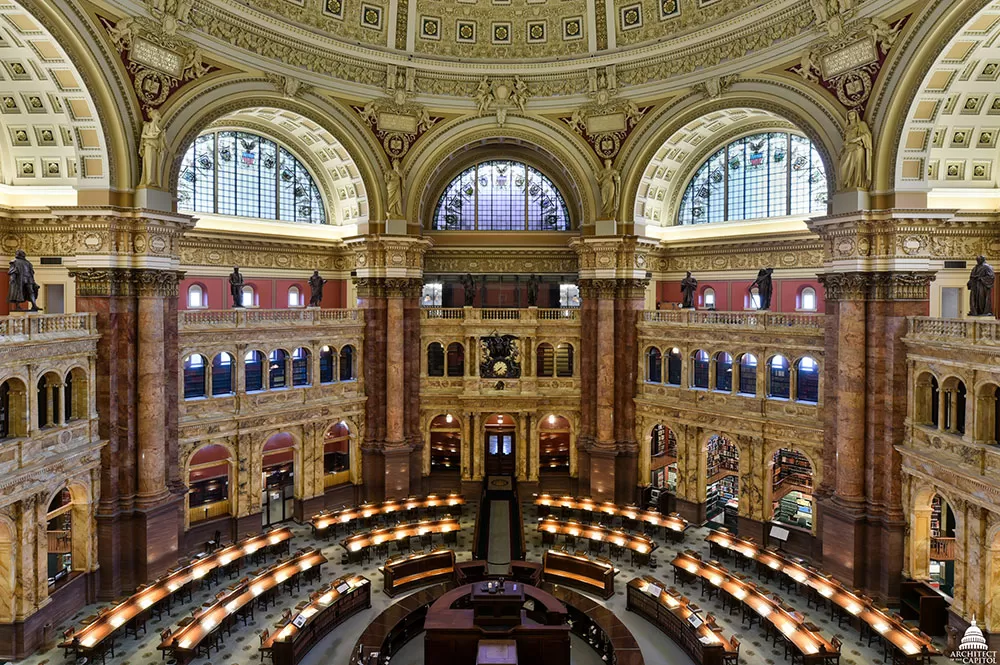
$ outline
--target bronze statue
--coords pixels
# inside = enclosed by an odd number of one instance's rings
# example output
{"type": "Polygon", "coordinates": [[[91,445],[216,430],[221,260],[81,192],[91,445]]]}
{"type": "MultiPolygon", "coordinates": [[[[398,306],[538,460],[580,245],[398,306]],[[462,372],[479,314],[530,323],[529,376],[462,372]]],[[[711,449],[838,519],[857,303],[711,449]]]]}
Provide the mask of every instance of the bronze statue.
{"type": "Polygon", "coordinates": [[[527,281],[527,300],[529,307],[537,306],[537,301],[540,279],[537,275],[532,274],[527,281]]]}
{"type": "Polygon", "coordinates": [[[229,282],[231,294],[233,301],[233,308],[243,308],[242,297],[242,291],[245,283],[243,275],[239,271],[239,267],[235,267],[229,278],[229,282]]]}
{"type": "Polygon", "coordinates": [[[764,268],[759,271],[756,280],[748,287],[748,291],[752,292],[753,287],[758,287],[759,305],[758,309],[763,310],[769,310],[771,305],[772,292],[773,288],[772,283],[772,278],[773,268],[764,268]]]}
{"type": "Polygon", "coordinates": [[[993,316],[992,292],[995,280],[994,270],[986,261],[984,256],[980,255],[976,259],[977,264],[972,270],[967,285],[970,292],[970,307],[969,316],[993,316]]]}
{"type": "Polygon", "coordinates": [[[327,281],[319,275],[318,270],[314,270],[313,275],[309,278],[308,283],[311,291],[309,305],[311,307],[320,307],[323,295],[323,287],[327,281]]]}
{"type": "Polygon", "coordinates": [[[682,308],[695,308],[694,299],[698,283],[697,279],[693,277],[690,271],[687,271],[686,276],[681,282],[680,285],[683,296],[682,303],[682,308]]]}
{"type": "Polygon", "coordinates": [[[469,272],[461,278],[461,283],[464,288],[464,302],[465,306],[473,306],[475,298],[475,291],[476,281],[469,272]]]}
{"type": "Polygon", "coordinates": [[[36,301],[39,289],[39,285],[35,282],[33,266],[26,258],[25,250],[16,250],[15,259],[9,262],[9,289],[8,302],[19,304],[27,302],[31,305],[29,311],[35,312],[40,311],[36,301]]]}

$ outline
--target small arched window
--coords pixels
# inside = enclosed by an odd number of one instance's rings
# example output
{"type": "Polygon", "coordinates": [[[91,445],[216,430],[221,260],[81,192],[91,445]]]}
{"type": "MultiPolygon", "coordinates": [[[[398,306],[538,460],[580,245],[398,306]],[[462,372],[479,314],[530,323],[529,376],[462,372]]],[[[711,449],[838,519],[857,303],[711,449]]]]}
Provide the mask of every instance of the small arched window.
{"type": "Polygon", "coordinates": [[[233,356],[226,352],[221,352],[214,357],[212,365],[212,396],[228,395],[234,393],[233,384],[233,371],[234,369],[233,356]]]}
{"type": "Polygon", "coordinates": [[[710,287],[706,287],[703,292],[703,304],[706,309],[715,309],[716,303],[715,293],[714,289],[710,287]]]}
{"type": "Polygon", "coordinates": [[[775,355],[768,362],[768,381],[767,388],[768,398],[788,399],[790,395],[790,381],[789,364],[787,358],[781,355],[775,355]]]}
{"type": "Polygon", "coordinates": [[[746,304],[745,309],[750,310],[759,310],[761,306],[761,302],[758,288],[753,286],[746,298],[746,304]]]}
{"type": "Polygon", "coordinates": [[[208,305],[207,300],[207,296],[202,286],[198,284],[193,284],[189,286],[187,296],[188,307],[193,309],[196,308],[206,308],[208,305]]]}
{"type": "Polygon", "coordinates": [[[682,370],[682,360],[680,348],[673,347],[669,352],[667,358],[667,385],[681,386],[682,370]]]}
{"type": "Polygon", "coordinates": [[[276,349],[271,351],[269,358],[269,389],[273,390],[287,387],[286,368],[288,353],[281,349],[276,349]]]}
{"type": "Polygon", "coordinates": [[[204,356],[197,354],[188,355],[184,360],[184,383],[183,381],[184,399],[190,399],[206,396],[206,362],[204,356]]]}
{"type": "Polygon", "coordinates": [[[554,376],[555,368],[555,361],[553,347],[548,343],[541,343],[536,348],[536,376],[541,377],[550,377],[554,376]]]}
{"type": "Polygon", "coordinates": [[[354,380],[356,377],[354,361],[355,351],[354,347],[350,345],[346,345],[341,349],[339,361],[340,363],[340,381],[347,381],[354,380]]]}
{"type": "Polygon", "coordinates": [[[812,215],[825,214],[828,193],[825,169],[820,154],[808,138],[784,132],[769,132],[740,138],[711,155],[696,172],[690,181],[682,198],[678,215],[680,225],[796,215],[812,215]]]}
{"type": "Polygon", "coordinates": [[[226,130],[203,134],[192,143],[182,159],[177,186],[178,210],[184,211],[305,223],[326,223],[321,194],[308,170],[291,152],[268,139],[247,132],[226,130]]]}
{"type": "Polygon", "coordinates": [[[241,294],[241,305],[245,308],[252,308],[257,306],[257,297],[255,289],[252,285],[246,285],[242,287],[241,294]]]}
{"type": "Polygon", "coordinates": [[[647,364],[646,381],[653,383],[662,383],[662,358],[660,350],[656,347],[652,347],[646,352],[647,364]]]}
{"type": "Polygon", "coordinates": [[[287,299],[288,307],[290,308],[303,307],[303,297],[299,287],[294,285],[288,288],[287,299]]]}
{"type": "Polygon", "coordinates": [[[535,168],[521,162],[509,160],[489,160],[471,166],[454,178],[441,195],[432,218],[432,229],[437,230],[536,231],[565,231],[570,229],[570,219],[564,198],[553,182],[535,168]]]}
{"type": "Polygon", "coordinates": [[[292,386],[305,386],[310,384],[310,359],[311,355],[309,350],[303,347],[298,347],[293,351],[292,358],[292,386]]]}
{"type": "Polygon", "coordinates": [[[796,367],[797,372],[796,399],[798,401],[815,403],[818,401],[819,383],[819,365],[813,358],[806,356],[799,360],[796,367]]]}
{"type": "Polygon", "coordinates": [[[697,350],[692,356],[692,386],[696,388],[702,388],[707,389],[709,386],[709,354],[703,350],[697,350]]]}
{"type": "Polygon", "coordinates": [[[750,353],[745,353],[740,356],[739,363],[739,393],[751,396],[755,396],[757,391],[756,387],[757,367],[758,362],[756,356],[750,353]]]}
{"type": "Polygon", "coordinates": [[[715,389],[719,391],[728,392],[732,391],[732,356],[726,352],[719,352],[714,356],[716,373],[715,389]]]}
{"type": "Polygon", "coordinates": [[[815,289],[807,286],[802,289],[799,295],[799,309],[805,311],[817,311],[817,302],[815,289]]]}
{"type": "Polygon", "coordinates": [[[320,384],[335,382],[336,378],[336,351],[327,346],[323,346],[320,352],[320,384]]]}
{"type": "Polygon", "coordinates": [[[251,392],[263,390],[263,375],[264,355],[259,351],[248,351],[244,359],[245,388],[246,392],[251,392]]]}
{"type": "Polygon", "coordinates": [[[433,342],[428,346],[427,353],[427,368],[428,376],[435,377],[443,377],[445,373],[445,357],[443,345],[437,342],[433,342]]]}
{"type": "Polygon", "coordinates": [[[556,346],[555,352],[556,358],[556,377],[573,377],[574,355],[574,350],[572,345],[567,343],[561,343],[556,346]]]}
{"type": "Polygon", "coordinates": [[[464,360],[464,346],[456,341],[448,345],[447,352],[447,376],[452,377],[463,377],[465,367],[464,360]]]}

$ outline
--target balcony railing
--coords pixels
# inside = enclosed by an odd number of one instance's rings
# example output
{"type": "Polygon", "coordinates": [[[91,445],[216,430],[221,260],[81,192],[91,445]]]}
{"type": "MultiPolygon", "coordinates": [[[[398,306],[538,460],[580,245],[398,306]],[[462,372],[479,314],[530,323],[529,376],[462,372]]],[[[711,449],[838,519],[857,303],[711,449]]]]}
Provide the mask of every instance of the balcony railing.
{"type": "Polygon", "coordinates": [[[643,312],[643,321],[653,323],[666,323],[675,325],[696,327],[709,326],[720,326],[760,330],[773,329],[787,330],[791,328],[821,331],[825,328],[824,314],[818,313],[747,311],[721,311],[685,309],[681,310],[659,310],[643,312]]]}
{"type": "Polygon", "coordinates": [[[62,338],[87,336],[96,333],[96,314],[90,313],[71,313],[69,314],[31,314],[19,316],[10,316],[0,317],[0,343],[30,340],[46,340],[62,338]]]}
{"type": "Polygon", "coordinates": [[[993,319],[956,319],[925,317],[910,317],[908,328],[908,337],[916,340],[937,341],[949,341],[981,345],[1000,346],[1000,321],[993,319]]]}
{"type": "Polygon", "coordinates": [[[310,309],[240,309],[218,310],[186,310],[179,312],[179,326],[180,330],[205,329],[223,329],[236,328],[321,326],[342,323],[356,323],[360,321],[358,309],[310,309]]]}
{"type": "Polygon", "coordinates": [[[579,321],[579,308],[474,308],[470,307],[460,308],[426,307],[421,309],[421,319],[426,320],[494,321],[518,321],[522,322],[543,321],[579,321]]]}

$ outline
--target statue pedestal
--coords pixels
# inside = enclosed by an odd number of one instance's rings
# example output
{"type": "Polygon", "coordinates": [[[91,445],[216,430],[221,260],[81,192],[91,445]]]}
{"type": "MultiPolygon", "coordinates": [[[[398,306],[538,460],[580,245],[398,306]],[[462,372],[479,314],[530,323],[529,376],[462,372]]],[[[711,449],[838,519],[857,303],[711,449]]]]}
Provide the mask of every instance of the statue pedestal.
{"type": "Polygon", "coordinates": [[[613,218],[608,220],[598,220],[594,222],[595,236],[613,236],[617,235],[617,222],[613,218]]]}
{"type": "Polygon", "coordinates": [[[135,194],[135,206],[142,209],[172,212],[173,198],[169,192],[147,187],[141,187],[136,189],[135,194]]]}
{"type": "Polygon", "coordinates": [[[869,209],[870,205],[870,194],[866,191],[858,189],[847,190],[836,192],[831,199],[831,213],[835,215],[845,213],[855,212],[869,209]]]}
{"type": "Polygon", "coordinates": [[[404,219],[387,219],[385,223],[385,235],[407,235],[407,221],[404,219]]]}

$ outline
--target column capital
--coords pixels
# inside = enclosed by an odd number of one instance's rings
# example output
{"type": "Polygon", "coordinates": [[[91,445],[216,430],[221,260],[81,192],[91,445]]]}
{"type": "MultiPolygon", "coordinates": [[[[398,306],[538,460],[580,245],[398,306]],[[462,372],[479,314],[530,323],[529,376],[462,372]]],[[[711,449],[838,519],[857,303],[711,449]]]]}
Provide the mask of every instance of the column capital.
{"type": "Polygon", "coordinates": [[[386,277],[393,278],[421,278],[423,273],[423,256],[433,243],[428,239],[416,236],[400,236],[370,235],[347,239],[344,244],[354,252],[354,268],[358,278],[386,277]]]}
{"type": "Polygon", "coordinates": [[[570,241],[570,247],[577,252],[579,265],[579,275],[581,279],[647,279],[650,263],[650,255],[660,243],[654,239],[635,236],[614,236],[612,237],[580,237],[570,241]]]}
{"type": "Polygon", "coordinates": [[[109,268],[86,268],[69,271],[69,275],[76,280],[76,291],[78,296],[89,297],[114,297],[118,296],[129,297],[137,296],[144,297],[178,297],[178,284],[184,273],[176,270],[109,268]]]}
{"type": "Polygon", "coordinates": [[[833,301],[920,301],[929,299],[929,285],[935,278],[935,273],[928,271],[889,271],[885,272],[830,272],[817,275],[824,286],[826,299],[833,301]]]}
{"type": "Polygon", "coordinates": [[[72,232],[70,253],[75,255],[74,262],[77,267],[121,267],[159,269],[176,269],[180,264],[180,238],[194,227],[195,218],[189,215],[140,209],[108,208],[99,209],[55,208],[52,214],[72,232]]]}

